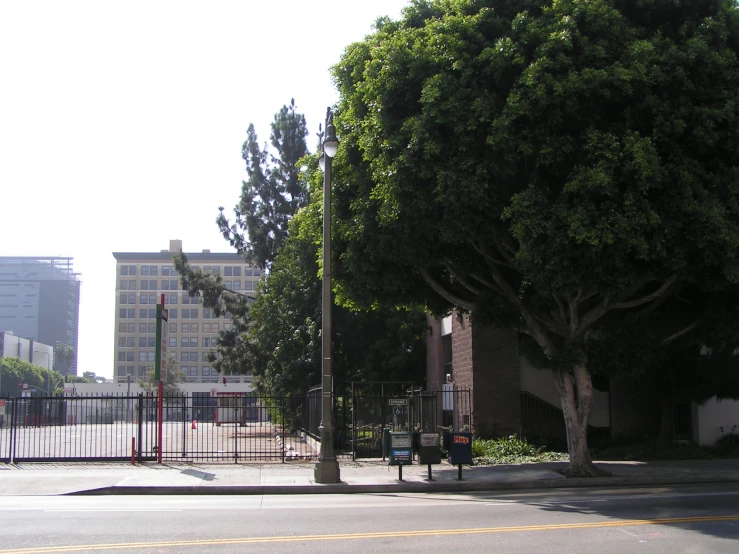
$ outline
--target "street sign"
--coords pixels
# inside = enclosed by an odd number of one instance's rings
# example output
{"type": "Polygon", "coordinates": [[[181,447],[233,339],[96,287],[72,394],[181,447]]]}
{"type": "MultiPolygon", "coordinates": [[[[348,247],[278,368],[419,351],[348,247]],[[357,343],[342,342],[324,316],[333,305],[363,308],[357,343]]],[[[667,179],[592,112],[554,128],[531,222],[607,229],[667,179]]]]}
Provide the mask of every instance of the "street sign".
{"type": "Polygon", "coordinates": [[[6,404],[6,400],[2,399],[0,399],[0,416],[5,416],[6,404]]]}
{"type": "Polygon", "coordinates": [[[388,405],[391,406],[407,406],[408,404],[408,399],[399,399],[396,398],[392,399],[388,399],[388,405]]]}
{"type": "Polygon", "coordinates": [[[156,330],[155,365],[155,379],[159,381],[166,381],[167,375],[166,362],[167,364],[167,331],[168,311],[159,303],[156,308],[157,325],[156,330]]]}

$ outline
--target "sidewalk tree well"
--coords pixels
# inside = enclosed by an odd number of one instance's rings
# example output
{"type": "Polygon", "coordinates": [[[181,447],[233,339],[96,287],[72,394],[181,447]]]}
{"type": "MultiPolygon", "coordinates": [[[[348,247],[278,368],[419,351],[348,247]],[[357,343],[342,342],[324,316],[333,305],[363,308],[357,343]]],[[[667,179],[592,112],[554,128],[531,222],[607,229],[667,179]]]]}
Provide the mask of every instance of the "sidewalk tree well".
{"type": "MultiPolygon", "coordinates": [[[[643,325],[635,314],[657,311],[683,286],[717,294],[739,282],[739,20],[732,0],[568,1],[417,0],[404,10],[401,21],[379,20],[375,32],[347,49],[333,73],[340,93],[336,123],[342,145],[334,165],[334,273],[339,301],[349,307],[418,302],[440,315],[454,308],[472,313],[473,323],[493,323],[514,328],[531,339],[544,366],[553,372],[565,415],[571,475],[596,475],[586,444],[586,431],[591,409],[592,385],[587,346],[606,319],[643,325]]],[[[679,340],[696,325],[678,320],[654,341],[679,340]]]]}

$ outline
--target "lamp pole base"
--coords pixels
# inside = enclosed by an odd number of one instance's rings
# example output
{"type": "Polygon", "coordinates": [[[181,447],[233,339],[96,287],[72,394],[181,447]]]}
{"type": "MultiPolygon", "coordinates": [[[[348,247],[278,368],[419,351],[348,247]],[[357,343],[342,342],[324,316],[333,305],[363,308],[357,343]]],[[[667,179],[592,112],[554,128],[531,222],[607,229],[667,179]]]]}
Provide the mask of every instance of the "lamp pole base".
{"type": "Polygon", "coordinates": [[[314,479],[316,483],[325,484],[340,483],[340,471],[338,461],[335,459],[331,459],[323,460],[319,459],[314,467],[314,479]]]}

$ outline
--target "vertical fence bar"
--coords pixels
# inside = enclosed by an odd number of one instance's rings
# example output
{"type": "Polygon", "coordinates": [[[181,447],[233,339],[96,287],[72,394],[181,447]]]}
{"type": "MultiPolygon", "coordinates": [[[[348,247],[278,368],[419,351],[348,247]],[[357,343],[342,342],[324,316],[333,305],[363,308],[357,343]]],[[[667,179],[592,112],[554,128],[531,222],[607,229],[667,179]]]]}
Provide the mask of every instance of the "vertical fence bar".
{"type": "Polygon", "coordinates": [[[142,454],[143,430],[143,393],[139,393],[138,398],[137,420],[138,436],[138,461],[141,462],[142,454]]]}

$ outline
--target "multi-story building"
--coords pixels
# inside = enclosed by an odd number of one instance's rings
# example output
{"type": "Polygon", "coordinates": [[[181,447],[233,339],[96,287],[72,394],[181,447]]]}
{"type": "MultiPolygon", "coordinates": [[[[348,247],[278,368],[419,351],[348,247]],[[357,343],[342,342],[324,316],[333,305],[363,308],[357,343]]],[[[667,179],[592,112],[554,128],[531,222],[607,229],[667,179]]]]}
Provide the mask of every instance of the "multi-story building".
{"type": "MultiPolygon", "coordinates": [[[[155,352],[156,306],[163,295],[168,313],[167,354],[175,358],[189,382],[213,382],[219,379],[217,371],[209,366],[208,356],[220,331],[230,329],[231,324],[229,316],[216,318],[210,309],[203,307],[198,297],[190,297],[189,292],[181,290],[179,277],[172,260],[173,255],[182,251],[182,240],[171,240],[169,249],[158,252],[113,252],[116,262],[115,373],[116,381],[127,381],[129,374],[133,379],[143,378],[154,363],[155,352]]],[[[245,262],[242,256],[232,253],[211,253],[208,249],[198,253],[185,253],[190,265],[207,273],[221,275],[227,288],[249,295],[255,291],[262,274],[259,268],[245,262]]]]}
{"type": "Polygon", "coordinates": [[[54,346],[58,341],[74,348],[74,358],[69,365],[59,369],[66,374],[77,374],[77,359],[80,286],[79,275],[73,271],[72,258],[62,257],[0,257],[0,332],[7,331],[17,336],[54,346]]]}

